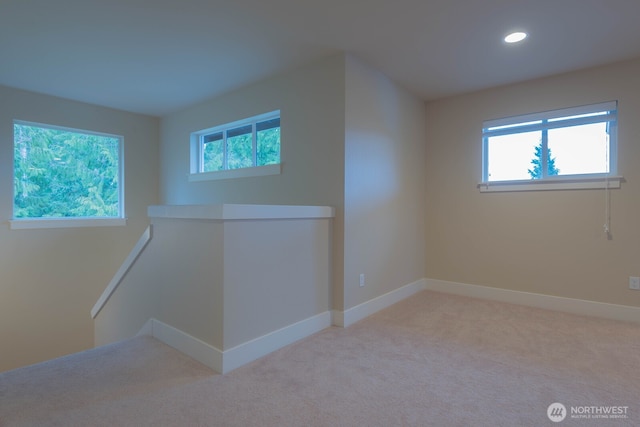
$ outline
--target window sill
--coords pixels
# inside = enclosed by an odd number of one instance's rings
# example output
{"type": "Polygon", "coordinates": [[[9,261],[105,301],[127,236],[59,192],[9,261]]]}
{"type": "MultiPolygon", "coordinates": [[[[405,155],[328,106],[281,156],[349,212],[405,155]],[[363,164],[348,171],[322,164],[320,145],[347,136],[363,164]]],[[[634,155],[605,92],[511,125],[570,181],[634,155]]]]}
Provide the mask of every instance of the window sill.
{"type": "Polygon", "coordinates": [[[264,166],[252,167],[238,169],[215,171],[211,172],[193,173],[189,174],[188,178],[190,182],[231,179],[251,177],[274,175],[277,175],[281,173],[281,164],[273,164],[264,166]]]}
{"type": "Polygon", "coordinates": [[[23,219],[14,219],[9,221],[9,225],[10,229],[40,229],[63,228],[99,227],[112,226],[122,226],[126,225],[126,218],[66,218],[47,218],[43,219],[39,218],[23,219]]]}
{"type": "Polygon", "coordinates": [[[616,189],[621,187],[621,183],[625,179],[621,176],[613,176],[607,177],[597,176],[599,177],[569,178],[555,178],[542,181],[535,181],[531,180],[521,181],[506,181],[482,182],[478,184],[479,192],[507,192],[530,191],[561,190],[600,189],[616,189]]]}

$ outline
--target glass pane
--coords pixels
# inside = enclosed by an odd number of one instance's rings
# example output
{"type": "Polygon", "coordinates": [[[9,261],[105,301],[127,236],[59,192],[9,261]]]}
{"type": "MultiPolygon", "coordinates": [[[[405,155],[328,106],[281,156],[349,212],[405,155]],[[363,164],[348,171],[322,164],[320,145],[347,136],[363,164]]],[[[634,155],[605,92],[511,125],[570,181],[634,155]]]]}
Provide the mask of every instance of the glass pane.
{"type": "Polygon", "coordinates": [[[536,148],[541,144],[541,131],[514,134],[492,137],[488,138],[488,181],[525,180],[534,179],[535,171],[536,148]]]}
{"type": "Polygon", "coordinates": [[[257,132],[257,165],[260,166],[280,163],[280,118],[264,121],[256,124],[257,132]]]}
{"type": "Polygon", "coordinates": [[[217,171],[224,169],[224,154],[223,135],[221,131],[217,133],[203,136],[203,172],[217,171]]]}
{"type": "Polygon", "coordinates": [[[596,123],[584,125],[548,130],[548,145],[551,157],[553,159],[559,175],[609,173],[609,136],[607,132],[607,123],[596,123]]]}
{"type": "Polygon", "coordinates": [[[252,128],[251,124],[227,131],[227,169],[235,169],[253,166],[252,128]]]}
{"type": "Polygon", "coordinates": [[[15,123],[14,128],[14,218],[90,217],[119,217],[119,148],[120,138],[86,133],[69,130],[26,125],[15,123]]]}

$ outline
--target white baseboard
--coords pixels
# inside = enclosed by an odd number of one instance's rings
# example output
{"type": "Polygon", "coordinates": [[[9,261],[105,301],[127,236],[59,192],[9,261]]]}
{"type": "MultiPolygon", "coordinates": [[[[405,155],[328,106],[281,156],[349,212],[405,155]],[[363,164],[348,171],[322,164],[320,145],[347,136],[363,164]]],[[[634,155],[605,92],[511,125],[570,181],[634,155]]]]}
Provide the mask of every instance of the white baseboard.
{"type": "Polygon", "coordinates": [[[150,319],[142,328],[138,334],[151,335],[168,345],[172,346],[216,371],[224,374],[281,348],[333,325],[347,327],[362,319],[423,290],[429,290],[476,298],[492,300],[576,314],[629,322],[640,323],[640,308],[634,307],[539,294],[475,285],[432,279],[422,279],[344,311],[333,310],[319,314],[241,344],[225,351],[219,349],[156,319],[150,319]]]}
{"type": "Polygon", "coordinates": [[[137,335],[149,335],[178,350],[218,372],[224,374],[292,343],[331,326],[331,316],[329,311],[298,322],[244,343],[225,351],[219,349],[156,319],[149,319],[137,335]]]}
{"type": "Polygon", "coordinates": [[[327,311],[272,332],[224,351],[223,374],[230,371],[299,340],[331,326],[331,316],[329,311],[327,311]]]}
{"type": "Polygon", "coordinates": [[[182,352],[218,372],[222,372],[223,362],[223,352],[211,345],[182,331],[164,323],[156,319],[149,319],[141,331],[151,331],[146,335],[151,335],[160,341],[182,352]]]}
{"type": "Polygon", "coordinates": [[[363,319],[412,295],[425,289],[426,282],[424,278],[370,300],[344,311],[333,310],[332,314],[333,318],[332,321],[334,325],[342,327],[347,327],[358,321],[363,319]]]}
{"type": "Polygon", "coordinates": [[[576,299],[497,288],[431,279],[425,279],[425,289],[464,296],[516,304],[586,316],[591,316],[621,321],[640,323],[640,308],[636,307],[576,299]]]}
{"type": "Polygon", "coordinates": [[[156,319],[150,318],[137,333],[136,336],[144,335],[148,335],[153,336],[153,324],[155,320],[156,319]]]}

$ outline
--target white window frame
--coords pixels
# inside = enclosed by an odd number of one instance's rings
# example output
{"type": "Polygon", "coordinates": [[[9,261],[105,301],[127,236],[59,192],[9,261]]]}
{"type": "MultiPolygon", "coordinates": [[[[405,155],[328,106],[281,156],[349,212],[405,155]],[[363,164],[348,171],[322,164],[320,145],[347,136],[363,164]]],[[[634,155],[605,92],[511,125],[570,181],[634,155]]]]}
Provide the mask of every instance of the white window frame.
{"type": "MultiPolygon", "coordinates": [[[[190,172],[188,178],[190,182],[230,179],[274,175],[281,174],[281,151],[280,154],[280,162],[275,164],[256,166],[257,152],[257,143],[256,124],[262,122],[277,118],[281,118],[280,110],[276,110],[270,112],[244,119],[191,133],[190,138],[190,172]],[[222,132],[226,159],[226,132],[247,125],[252,125],[253,166],[234,169],[226,169],[215,171],[204,171],[204,137],[216,133],[222,132]]],[[[279,149],[282,151],[282,144],[279,149]]]]}
{"type": "Polygon", "coordinates": [[[583,189],[620,188],[623,177],[618,175],[617,166],[618,149],[617,138],[617,100],[600,103],[522,115],[484,121],[482,132],[482,178],[477,188],[482,192],[525,191],[583,189]],[[605,173],[566,175],[546,176],[546,138],[542,142],[542,151],[543,177],[539,179],[528,179],[505,181],[488,181],[488,138],[494,136],[507,135],[533,131],[567,127],[602,122],[609,122],[609,172],[605,173]],[[584,114],[607,111],[607,114],[583,117],[584,114]],[[552,121],[559,118],[567,118],[562,120],[552,121]],[[525,125],[512,126],[521,123],[525,125]],[[528,124],[530,122],[541,122],[528,124]]]}
{"type": "MultiPolygon", "coordinates": [[[[54,217],[32,218],[14,218],[13,214],[15,194],[15,188],[12,184],[12,219],[8,221],[10,229],[35,229],[58,228],[100,227],[111,226],[124,226],[127,222],[125,215],[124,172],[124,137],[119,135],[61,126],[40,123],[21,120],[14,120],[13,124],[43,128],[105,137],[118,139],[118,215],[114,217],[54,217]]],[[[15,165],[12,169],[12,178],[14,178],[15,170],[15,165]]],[[[13,144],[15,144],[15,134],[14,136],[13,144]]]]}

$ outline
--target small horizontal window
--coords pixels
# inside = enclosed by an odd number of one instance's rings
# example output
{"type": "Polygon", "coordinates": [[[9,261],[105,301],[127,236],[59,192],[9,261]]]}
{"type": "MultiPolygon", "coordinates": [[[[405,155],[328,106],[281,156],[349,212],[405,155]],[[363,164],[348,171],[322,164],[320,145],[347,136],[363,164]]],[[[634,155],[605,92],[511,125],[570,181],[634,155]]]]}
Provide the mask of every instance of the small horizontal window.
{"type": "Polygon", "coordinates": [[[67,222],[96,225],[96,221],[105,220],[110,224],[121,224],[124,218],[122,172],[122,137],[100,133],[18,121],[14,121],[14,187],[13,218],[16,228],[27,228],[57,226],[68,226],[67,222]],[[28,226],[25,221],[32,223],[28,226]]]}
{"type": "MultiPolygon", "coordinates": [[[[487,121],[483,123],[482,135],[483,171],[481,187],[487,188],[493,185],[517,184],[513,189],[544,189],[544,186],[523,186],[522,183],[542,184],[551,183],[548,188],[572,188],[571,184],[557,186],[559,182],[569,183],[582,181],[595,183],[596,188],[600,186],[599,182],[617,175],[617,101],[598,104],[557,110],[487,121]]],[[[575,188],[585,188],[583,183],[575,188]]]]}
{"type": "Polygon", "coordinates": [[[207,179],[225,179],[233,177],[255,176],[280,172],[280,167],[263,168],[267,166],[280,164],[280,112],[276,111],[240,121],[192,133],[191,138],[191,180],[196,181],[207,179]],[[249,173],[228,173],[238,169],[259,168],[260,172],[255,174],[249,173]]]}

